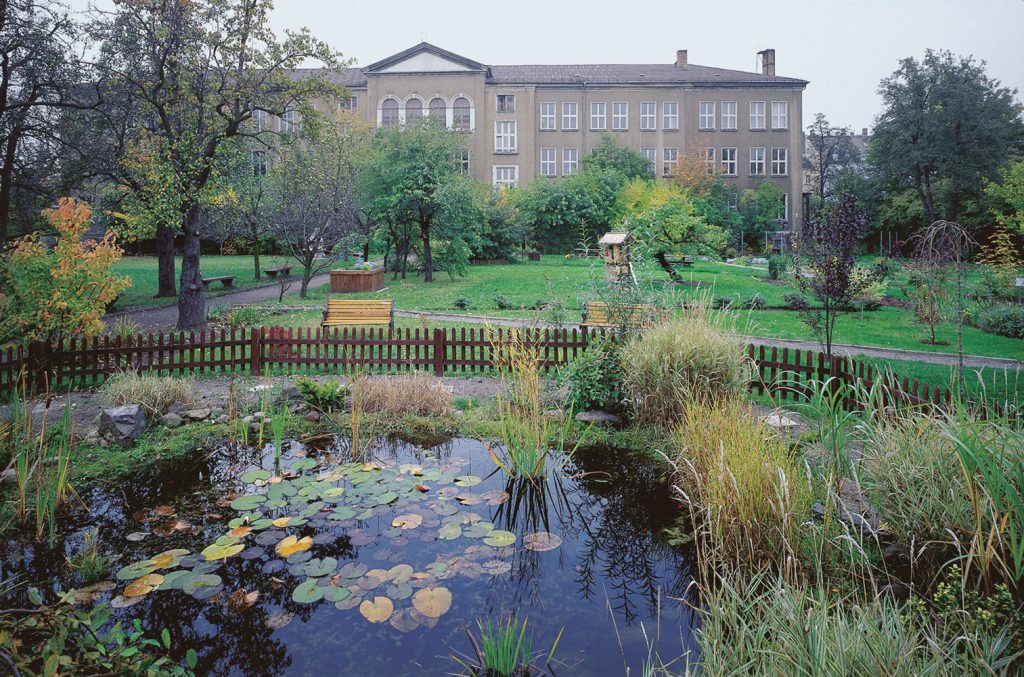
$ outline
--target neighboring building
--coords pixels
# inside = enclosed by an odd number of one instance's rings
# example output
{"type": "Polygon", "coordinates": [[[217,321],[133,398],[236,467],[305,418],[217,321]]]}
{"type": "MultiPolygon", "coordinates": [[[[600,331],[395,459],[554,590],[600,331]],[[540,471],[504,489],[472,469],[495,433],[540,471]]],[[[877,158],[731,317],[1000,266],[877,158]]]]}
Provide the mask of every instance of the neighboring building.
{"type": "MultiPolygon", "coordinates": [[[[848,136],[853,156],[847,166],[860,173],[866,169],[868,146],[870,138],[869,130],[865,126],[859,135],[851,132],[848,136]]],[[[808,196],[817,192],[816,184],[817,178],[814,168],[813,150],[807,139],[807,133],[803,132],[803,150],[802,166],[803,172],[804,194],[808,196]]]]}
{"type": "Polygon", "coordinates": [[[746,189],[769,179],[785,191],[785,217],[795,224],[801,220],[802,92],[808,81],[775,75],[775,50],[760,51],[761,72],[750,73],[688,64],[686,49],[677,51],[674,64],[535,65],[485,65],[424,42],[363,68],[346,69],[336,77],[353,95],[343,104],[377,127],[400,124],[411,115],[435,116],[449,127],[470,134],[464,166],[473,177],[497,185],[525,184],[537,176],[559,177],[578,171],[582,157],[599,144],[606,133],[647,156],[658,173],[670,173],[680,158],[700,151],[726,180],[746,189]]]}

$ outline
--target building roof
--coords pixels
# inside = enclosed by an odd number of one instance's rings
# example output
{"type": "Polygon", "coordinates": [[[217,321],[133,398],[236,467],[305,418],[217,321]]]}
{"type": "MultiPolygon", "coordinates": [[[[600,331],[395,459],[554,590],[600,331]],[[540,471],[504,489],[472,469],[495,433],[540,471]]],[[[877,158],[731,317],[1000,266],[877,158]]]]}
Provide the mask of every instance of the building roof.
{"type": "Polygon", "coordinates": [[[375,74],[422,53],[428,53],[453,62],[453,72],[483,72],[487,84],[502,85],[526,85],[581,86],[653,84],[714,86],[807,86],[808,80],[696,65],[677,66],[673,64],[496,65],[488,66],[427,43],[423,42],[363,68],[349,68],[327,73],[322,69],[297,69],[293,72],[299,79],[315,72],[325,74],[328,80],[344,86],[358,88],[366,86],[368,74],[375,74]]]}
{"type": "Polygon", "coordinates": [[[609,232],[602,236],[598,242],[601,245],[619,245],[633,239],[632,235],[630,233],[620,232],[609,232]]]}

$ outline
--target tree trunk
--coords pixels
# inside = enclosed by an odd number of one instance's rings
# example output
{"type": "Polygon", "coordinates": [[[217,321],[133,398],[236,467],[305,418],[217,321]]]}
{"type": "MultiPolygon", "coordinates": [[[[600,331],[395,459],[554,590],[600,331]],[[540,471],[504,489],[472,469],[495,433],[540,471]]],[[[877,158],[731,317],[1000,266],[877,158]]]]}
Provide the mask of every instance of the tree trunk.
{"type": "Polygon", "coordinates": [[[186,215],[184,248],[182,261],[178,307],[179,314],[177,328],[190,330],[206,327],[206,313],[204,291],[200,266],[200,236],[199,225],[200,211],[198,207],[193,207],[186,215]]]}
{"type": "Polygon", "coordinates": [[[424,260],[424,282],[429,283],[433,281],[432,268],[432,260],[429,237],[430,232],[429,223],[421,223],[421,235],[424,260]]]}
{"type": "Polygon", "coordinates": [[[177,291],[175,283],[175,262],[174,233],[170,227],[161,225],[157,227],[156,238],[158,265],[158,290],[156,298],[177,296],[177,291]]]}
{"type": "Polygon", "coordinates": [[[313,258],[310,258],[303,262],[303,275],[300,288],[300,299],[307,299],[307,291],[310,279],[312,278],[312,274],[313,258]]]}
{"type": "Polygon", "coordinates": [[[367,239],[363,246],[363,263],[369,263],[370,248],[369,239],[367,239]]]}
{"type": "Polygon", "coordinates": [[[253,251],[254,277],[257,281],[261,279],[260,257],[258,245],[257,244],[253,251]]]}
{"type": "Polygon", "coordinates": [[[679,283],[684,282],[682,278],[667,260],[665,252],[656,252],[655,258],[661,268],[669,275],[671,280],[675,283],[679,283]]]}

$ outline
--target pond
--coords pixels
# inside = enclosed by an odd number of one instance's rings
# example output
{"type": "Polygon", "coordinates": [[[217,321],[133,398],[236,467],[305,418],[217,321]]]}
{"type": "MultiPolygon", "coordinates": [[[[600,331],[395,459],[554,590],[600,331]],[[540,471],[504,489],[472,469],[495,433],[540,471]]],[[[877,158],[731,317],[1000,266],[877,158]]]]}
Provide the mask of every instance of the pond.
{"type": "MultiPolygon", "coordinates": [[[[199,653],[198,674],[241,675],[380,674],[444,674],[458,669],[449,656],[472,652],[465,628],[476,630],[477,621],[518,613],[534,632],[534,648],[546,650],[563,630],[555,656],[560,674],[598,674],[639,670],[652,647],[668,660],[696,648],[694,612],[683,602],[691,583],[692,552],[668,544],[663,531],[681,515],[658,468],[649,462],[610,448],[579,449],[564,469],[543,482],[511,481],[498,471],[483,442],[465,439],[426,443],[392,440],[374,448],[370,463],[350,463],[347,440],[334,438],[320,451],[296,442],[287,447],[276,471],[273,454],[227,446],[83,496],[90,510],[71,514],[56,549],[29,542],[8,541],[0,575],[54,591],[79,585],[65,563],[65,548],[81,542],[84,531],[96,530],[100,550],[117,555],[94,600],[112,602],[123,618],[139,618],[154,636],[167,627],[179,652],[191,647],[199,653]]],[[[13,607],[25,601],[12,596],[0,604],[13,607]]]]}

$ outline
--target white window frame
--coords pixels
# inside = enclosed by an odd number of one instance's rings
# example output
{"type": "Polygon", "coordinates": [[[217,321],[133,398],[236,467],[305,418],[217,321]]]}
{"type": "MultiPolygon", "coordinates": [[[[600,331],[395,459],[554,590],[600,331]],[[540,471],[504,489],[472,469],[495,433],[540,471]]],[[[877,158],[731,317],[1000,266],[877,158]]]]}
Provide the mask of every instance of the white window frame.
{"type": "Polygon", "coordinates": [[[662,123],[662,129],[667,131],[671,130],[674,131],[679,129],[679,104],[676,100],[662,103],[663,120],[662,123]]]}
{"type": "Polygon", "coordinates": [[[286,106],[282,113],[280,121],[280,133],[294,133],[298,131],[300,126],[299,112],[290,106],[286,106]]]}
{"type": "Polygon", "coordinates": [[[514,94],[496,94],[496,112],[500,114],[514,114],[516,111],[516,102],[514,94]],[[509,105],[503,105],[503,101],[512,103],[509,105]]]}
{"type": "Polygon", "coordinates": [[[568,176],[577,172],[579,167],[579,148],[562,148],[562,176],[568,176]]]}
{"type": "Polygon", "coordinates": [[[751,101],[749,104],[749,129],[753,131],[766,130],[766,109],[767,103],[764,101],[751,101]]]}
{"type": "Polygon", "coordinates": [[[669,176],[674,174],[678,168],[678,152],[680,150],[676,147],[664,147],[662,154],[662,176],[669,176]]]}
{"type": "Polygon", "coordinates": [[[255,132],[258,133],[269,130],[269,115],[266,110],[258,109],[253,110],[253,123],[255,128],[255,132]]]}
{"type": "Polygon", "coordinates": [[[267,158],[267,154],[265,150],[252,150],[251,154],[252,170],[253,176],[266,176],[268,169],[267,158]]]}
{"type": "Polygon", "coordinates": [[[514,154],[518,152],[517,147],[517,122],[514,120],[500,120],[495,122],[495,148],[494,152],[497,154],[514,154]]]}
{"type": "Polygon", "coordinates": [[[553,131],[557,129],[557,111],[555,102],[541,102],[539,109],[539,129],[542,131],[553,131]]]}
{"type": "Polygon", "coordinates": [[[463,133],[472,132],[475,130],[475,103],[470,97],[460,93],[453,97],[449,108],[451,116],[447,126],[455,131],[463,133]],[[469,118],[465,127],[455,125],[455,104],[460,99],[464,99],[468,104],[469,118]]]}
{"type": "Polygon", "coordinates": [[[629,106],[628,102],[613,102],[612,107],[612,130],[617,131],[623,131],[628,130],[629,124],[629,106]]]}
{"type": "Polygon", "coordinates": [[[784,192],[782,195],[782,217],[785,221],[789,222],[789,204],[788,193],[784,192]]]}
{"type": "Polygon", "coordinates": [[[603,131],[607,129],[607,102],[590,102],[590,130],[595,131],[603,131]]]}
{"type": "Polygon", "coordinates": [[[716,149],[713,147],[707,147],[705,150],[705,168],[707,176],[713,176],[717,174],[716,153],[716,149]]]}
{"type": "Polygon", "coordinates": [[[738,102],[734,101],[721,101],[721,130],[736,131],[738,127],[738,102]],[[730,108],[732,112],[727,112],[730,108]]]}
{"type": "Polygon", "coordinates": [[[543,176],[553,177],[557,175],[557,148],[540,148],[540,175],[543,176]]]}
{"type": "Polygon", "coordinates": [[[788,148],[784,147],[773,147],[771,153],[771,176],[788,176],[788,148]]]}
{"type": "Polygon", "coordinates": [[[471,172],[471,153],[469,148],[461,148],[458,159],[460,172],[465,175],[469,175],[471,172]]]}
{"type": "Polygon", "coordinates": [[[351,95],[349,96],[341,97],[338,102],[339,110],[354,112],[357,108],[357,95],[351,95]]]}
{"type": "Polygon", "coordinates": [[[565,131],[579,131],[579,126],[578,116],[579,110],[579,106],[578,102],[562,102],[562,114],[561,129],[565,131]]]}
{"type": "Polygon", "coordinates": [[[658,157],[657,148],[651,147],[647,147],[645,148],[641,148],[641,152],[648,161],[650,165],[651,174],[656,173],[658,157]]]}
{"type": "Polygon", "coordinates": [[[751,147],[749,150],[749,176],[765,176],[766,166],[765,147],[751,147]]]}
{"type": "Polygon", "coordinates": [[[783,130],[788,129],[788,101],[771,101],[771,113],[772,117],[771,122],[773,130],[783,130]]]}
{"type": "Polygon", "coordinates": [[[727,176],[737,176],[738,168],[738,159],[737,161],[738,149],[735,147],[723,147],[721,150],[721,159],[722,175],[727,176]]]}
{"type": "Polygon", "coordinates": [[[640,129],[643,131],[651,131],[656,130],[657,106],[657,102],[642,102],[640,105],[640,129]]]}
{"type": "Polygon", "coordinates": [[[519,176],[519,165],[494,165],[492,168],[492,182],[494,186],[514,187],[518,184],[519,176]],[[499,174],[511,174],[511,178],[504,176],[499,180],[499,174]]]}
{"type": "Polygon", "coordinates": [[[712,131],[716,129],[716,102],[712,101],[699,101],[698,125],[698,129],[702,131],[712,131]]]}

